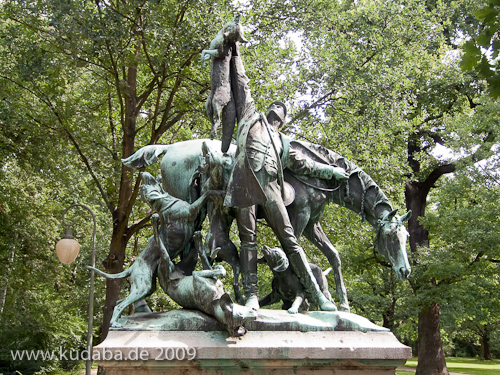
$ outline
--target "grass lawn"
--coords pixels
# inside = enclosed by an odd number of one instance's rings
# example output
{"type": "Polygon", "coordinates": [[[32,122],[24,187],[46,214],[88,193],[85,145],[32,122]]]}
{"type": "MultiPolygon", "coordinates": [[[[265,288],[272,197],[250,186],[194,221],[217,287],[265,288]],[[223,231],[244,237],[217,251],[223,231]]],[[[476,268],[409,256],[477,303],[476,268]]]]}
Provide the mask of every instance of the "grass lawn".
{"type": "MultiPolygon", "coordinates": [[[[500,375],[500,360],[496,360],[486,361],[480,359],[474,358],[467,358],[447,357],[446,361],[448,369],[451,372],[462,373],[474,375],[500,375]]],[[[412,359],[407,361],[406,366],[411,367],[417,367],[417,358],[412,359]]],[[[398,371],[398,375],[408,375],[403,373],[398,371]]]]}

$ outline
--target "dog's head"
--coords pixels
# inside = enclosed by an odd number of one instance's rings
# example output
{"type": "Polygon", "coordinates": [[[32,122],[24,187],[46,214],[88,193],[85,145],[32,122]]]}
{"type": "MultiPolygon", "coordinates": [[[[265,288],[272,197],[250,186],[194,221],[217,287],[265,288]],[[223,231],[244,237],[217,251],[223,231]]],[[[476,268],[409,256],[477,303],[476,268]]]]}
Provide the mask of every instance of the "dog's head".
{"type": "Polygon", "coordinates": [[[240,24],[240,15],[237,15],[234,19],[226,24],[223,28],[223,34],[225,42],[238,42],[247,43],[248,41],[243,35],[244,31],[244,27],[240,24]]]}
{"type": "Polygon", "coordinates": [[[276,272],[282,272],[287,269],[289,265],[289,261],[286,255],[282,249],[278,247],[271,248],[267,246],[263,246],[262,251],[264,255],[264,259],[270,268],[272,270],[276,272]]]}
{"type": "Polygon", "coordinates": [[[151,205],[154,200],[166,196],[166,193],[163,189],[160,182],[156,179],[148,172],[141,172],[142,182],[140,189],[140,194],[142,201],[143,201],[151,205]]]}

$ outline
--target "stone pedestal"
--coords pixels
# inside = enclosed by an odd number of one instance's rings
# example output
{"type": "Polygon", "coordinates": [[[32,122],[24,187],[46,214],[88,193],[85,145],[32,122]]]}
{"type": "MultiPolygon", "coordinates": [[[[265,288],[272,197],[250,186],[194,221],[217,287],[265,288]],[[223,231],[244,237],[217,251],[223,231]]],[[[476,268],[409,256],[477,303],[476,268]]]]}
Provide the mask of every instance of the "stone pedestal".
{"type": "Polygon", "coordinates": [[[279,332],[273,331],[251,332],[240,338],[228,338],[227,332],[157,331],[111,331],[105,341],[94,349],[94,357],[100,365],[104,367],[107,375],[129,375],[133,374],[164,375],[255,374],[267,375],[314,374],[376,375],[395,374],[396,367],[403,365],[411,355],[411,349],[404,346],[390,332],[334,332],[330,331],[316,332],[279,332]]]}
{"type": "MultiPolygon", "coordinates": [[[[130,319],[123,329],[110,331],[105,341],[93,349],[93,358],[97,363],[105,368],[107,375],[143,374],[152,375],[174,375],[257,374],[262,375],[321,374],[370,375],[395,374],[395,369],[405,363],[407,358],[411,358],[411,348],[402,345],[393,334],[385,330],[341,331],[321,326],[316,330],[304,332],[300,325],[294,330],[280,330],[278,325],[270,325],[270,330],[250,330],[245,336],[237,338],[229,337],[226,331],[183,330],[185,326],[176,323],[168,328],[158,323],[159,319],[147,319],[139,317],[130,319]]],[[[267,325],[261,322],[261,329],[267,325]]],[[[205,320],[204,329],[208,328],[205,320]]]]}
{"type": "Polygon", "coordinates": [[[122,319],[123,329],[111,329],[106,340],[94,348],[93,359],[106,370],[107,375],[145,374],[150,375],[194,375],[245,374],[274,375],[306,374],[379,375],[396,373],[396,367],[403,365],[411,355],[411,348],[402,345],[391,332],[370,322],[366,319],[355,314],[318,312],[292,315],[284,311],[260,309],[258,319],[249,323],[247,334],[241,337],[229,337],[223,326],[214,319],[198,311],[177,310],[164,313],[138,314],[122,319]]]}

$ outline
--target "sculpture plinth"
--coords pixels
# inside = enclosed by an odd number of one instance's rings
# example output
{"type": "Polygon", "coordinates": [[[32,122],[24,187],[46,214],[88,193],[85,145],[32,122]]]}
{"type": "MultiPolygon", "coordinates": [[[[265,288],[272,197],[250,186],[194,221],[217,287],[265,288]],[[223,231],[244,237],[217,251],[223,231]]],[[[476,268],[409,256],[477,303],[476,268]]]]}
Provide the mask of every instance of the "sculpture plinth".
{"type": "Polygon", "coordinates": [[[411,348],[402,345],[393,334],[354,314],[313,312],[293,315],[280,311],[262,309],[253,325],[269,330],[250,330],[243,337],[235,338],[230,336],[216,320],[200,312],[183,310],[154,314],[138,314],[127,318],[122,329],[111,330],[104,342],[94,348],[94,360],[106,369],[106,375],[155,374],[183,375],[198,374],[310,374],[368,374],[372,375],[395,374],[395,369],[411,357],[411,348]],[[313,321],[323,322],[314,328],[313,321]],[[283,318],[285,322],[278,323],[283,318]]]}

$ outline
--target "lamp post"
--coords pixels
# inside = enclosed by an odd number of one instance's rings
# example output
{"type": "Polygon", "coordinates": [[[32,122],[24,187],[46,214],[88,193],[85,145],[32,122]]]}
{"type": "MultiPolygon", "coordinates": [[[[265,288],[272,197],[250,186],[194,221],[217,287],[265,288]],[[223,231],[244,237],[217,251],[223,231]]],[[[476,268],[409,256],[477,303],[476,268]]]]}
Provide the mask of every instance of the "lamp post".
{"type": "MultiPolygon", "coordinates": [[[[60,261],[65,264],[69,264],[73,262],[79,253],[80,245],[73,237],[71,227],[74,223],[74,219],[68,224],[65,220],[65,215],[69,209],[76,207],[80,207],[88,211],[92,217],[94,226],[93,227],[93,231],[92,242],[93,244],[91,256],[91,266],[95,268],[95,255],[96,233],[96,219],[94,214],[89,207],[82,204],[74,204],[65,209],[62,215],[62,223],[66,228],[65,235],[56,245],[56,253],[60,261]]],[[[92,340],[93,318],[94,290],[94,271],[90,269],[90,284],[89,301],[88,324],[87,346],[88,352],[88,359],[86,362],[86,375],[90,375],[91,371],[92,355],[92,340]]]]}

